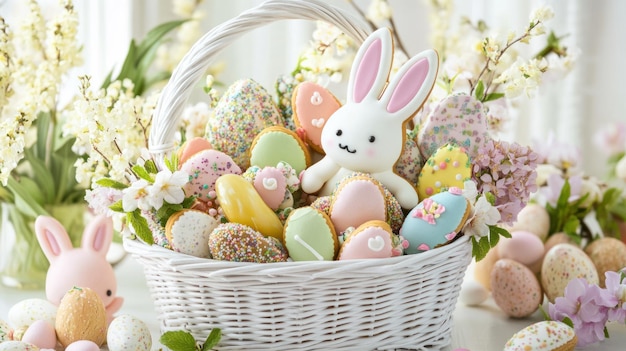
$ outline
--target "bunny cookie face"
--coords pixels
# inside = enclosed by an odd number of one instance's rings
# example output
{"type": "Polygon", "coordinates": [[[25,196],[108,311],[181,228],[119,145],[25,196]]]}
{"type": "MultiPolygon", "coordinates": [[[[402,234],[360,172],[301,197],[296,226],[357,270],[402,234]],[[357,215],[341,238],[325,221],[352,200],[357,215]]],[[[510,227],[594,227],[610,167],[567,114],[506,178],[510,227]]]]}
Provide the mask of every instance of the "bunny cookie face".
{"type": "Polygon", "coordinates": [[[405,123],[423,104],[430,92],[435,81],[438,65],[438,58],[435,51],[429,50],[413,57],[401,67],[391,81],[387,82],[392,62],[392,39],[390,29],[383,28],[376,31],[366,39],[357,54],[352,68],[348,85],[347,103],[336,111],[324,125],[321,136],[321,144],[326,156],[320,161],[305,171],[302,178],[302,187],[305,192],[326,195],[334,190],[334,186],[344,176],[353,171],[369,173],[383,184],[393,193],[404,208],[411,208],[418,203],[417,193],[411,184],[393,172],[394,165],[401,155],[405,136],[405,123]]]}

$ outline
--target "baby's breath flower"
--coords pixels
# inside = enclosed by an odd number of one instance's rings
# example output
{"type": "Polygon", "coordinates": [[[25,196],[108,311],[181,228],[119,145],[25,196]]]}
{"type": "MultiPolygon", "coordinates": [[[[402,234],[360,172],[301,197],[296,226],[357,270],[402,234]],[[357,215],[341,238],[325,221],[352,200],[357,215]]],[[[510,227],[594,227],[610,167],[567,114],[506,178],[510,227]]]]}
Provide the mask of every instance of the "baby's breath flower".
{"type": "Polygon", "coordinates": [[[545,22],[551,20],[554,16],[554,12],[552,8],[548,6],[542,6],[537,8],[531,13],[530,18],[530,22],[540,22],[538,21],[545,22]]]}
{"type": "Polygon", "coordinates": [[[367,19],[379,26],[383,24],[387,21],[392,17],[392,10],[389,4],[386,0],[372,0],[368,6],[367,15],[366,14],[367,19]]]}

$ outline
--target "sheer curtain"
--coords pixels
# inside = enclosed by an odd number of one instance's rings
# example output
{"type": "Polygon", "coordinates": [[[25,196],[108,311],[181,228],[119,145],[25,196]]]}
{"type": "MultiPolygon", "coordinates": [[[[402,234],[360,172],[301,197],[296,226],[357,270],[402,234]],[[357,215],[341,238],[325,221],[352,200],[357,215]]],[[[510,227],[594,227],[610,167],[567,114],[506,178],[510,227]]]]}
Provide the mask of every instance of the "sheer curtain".
{"type": "MultiPolygon", "coordinates": [[[[626,121],[626,41],[623,37],[626,27],[623,16],[626,12],[626,2],[619,0],[592,1],[580,0],[561,1],[515,0],[506,1],[488,0],[455,0],[456,16],[467,16],[474,20],[483,19],[494,29],[507,33],[510,28],[519,30],[527,24],[530,11],[541,4],[546,3],[554,8],[556,16],[548,25],[559,34],[566,34],[565,45],[581,49],[575,69],[564,79],[545,83],[534,100],[520,99],[506,138],[529,144],[535,138],[543,140],[552,132],[559,141],[571,143],[582,151],[584,169],[590,174],[601,176],[605,174],[606,157],[592,142],[594,133],[607,124],[626,121]]],[[[85,71],[93,76],[98,83],[114,65],[120,65],[127,49],[130,38],[141,38],[149,29],[162,22],[173,18],[171,1],[129,0],[74,0],[81,17],[81,37],[85,46],[85,71]]],[[[308,42],[315,24],[304,21],[281,21],[249,33],[230,46],[222,55],[227,69],[218,77],[227,84],[237,79],[252,77],[271,90],[276,77],[293,69],[298,55],[308,42]]],[[[426,0],[389,0],[394,12],[399,31],[405,34],[405,45],[412,54],[429,47],[429,27],[426,0]]],[[[227,1],[205,0],[202,7],[206,14],[201,30],[206,31],[245,10],[259,4],[262,0],[233,0],[227,1]]],[[[0,14],[10,19],[12,8],[22,0],[6,0],[0,6],[0,14]]],[[[324,0],[350,11],[354,11],[347,1],[324,0]]],[[[364,9],[370,0],[354,0],[364,9]]],[[[56,0],[41,0],[52,4],[56,0]]]]}

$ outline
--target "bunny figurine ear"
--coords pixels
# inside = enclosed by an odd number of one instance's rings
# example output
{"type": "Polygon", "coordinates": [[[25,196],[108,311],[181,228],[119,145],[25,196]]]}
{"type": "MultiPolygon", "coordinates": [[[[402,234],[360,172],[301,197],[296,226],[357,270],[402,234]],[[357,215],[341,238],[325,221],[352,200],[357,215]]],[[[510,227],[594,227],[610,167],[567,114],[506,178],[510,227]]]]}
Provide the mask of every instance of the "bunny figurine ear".
{"type": "Polygon", "coordinates": [[[105,257],[109,249],[113,235],[113,225],[111,219],[103,215],[99,215],[92,219],[85,229],[82,240],[82,248],[88,250],[105,257]]]}
{"type": "Polygon", "coordinates": [[[65,229],[62,224],[52,217],[46,216],[38,216],[35,222],[35,230],[38,241],[45,255],[51,263],[59,257],[63,252],[71,250],[73,247],[70,239],[65,229]]]}
{"type": "Polygon", "coordinates": [[[347,96],[348,102],[360,103],[366,98],[377,100],[385,87],[392,63],[393,55],[393,44],[391,35],[391,31],[387,28],[380,28],[370,35],[362,44],[357,53],[352,66],[347,91],[347,96]]]}
{"type": "Polygon", "coordinates": [[[436,51],[432,50],[426,50],[415,56],[405,63],[394,76],[381,99],[381,103],[385,106],[388,113],[393,116],[397,115],[403,118],[413,115],[422,105],[429,95],[434,85],[437,76],[438,68],[438,56],[436,51]]]}

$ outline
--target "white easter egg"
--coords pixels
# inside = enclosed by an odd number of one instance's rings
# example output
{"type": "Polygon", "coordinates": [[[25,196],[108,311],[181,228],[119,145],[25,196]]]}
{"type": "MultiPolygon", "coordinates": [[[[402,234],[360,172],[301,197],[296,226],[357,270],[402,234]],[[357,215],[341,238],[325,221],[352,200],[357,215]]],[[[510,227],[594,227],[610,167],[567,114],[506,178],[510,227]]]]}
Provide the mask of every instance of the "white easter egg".
{"type": "Polygon", "coordinates": [[[16,328],[25,326],[29,326],[34,322],[38,320],[44,320],[53,325],[55,324],[57,310],[57,306],[56,306],[47,300],[35,298],[23,300],[11,307],[8,314],[8,323],[16,328]]]}
{"type": "Polygon", "coordinates": [[[20,341],[6,341],[1,343],[0,344],[0,351],[39,351],[38,347],[28,343],[20,341]]]}
{"type": "Polygon", "coordinates": [[[142,320],[130,315],[120,315],[113,320],[109,326],[107,334],[107,340],[109,351],[123,351],[146,350],[150,350],[152,345],[152,337],[148,327],[142,320]]]}
{"type": "Polygon", "coordinates": [[[475,306],[479,305],[485,301],[489,296],[489,292],[482,284],[477,281],[473,279],[465,279],[462,284],[459,299],[461,302],[468,306],[475,306]]]}
{"type": "Polygon", "coordinates": [[[550,219],[546,208],[538,204],[532,203],[522,208],[518,214],[516,223],[513,225],[513,229],[530,232],[536,235],[543,241],[545,241],[549,233],[550,223],[550,219]]]}
{"type": "Polygon", "coordinates": [[[572,328],[561,322],[555,321],[541,321],[526,327],[513,335],[511,339],[506,343],[503,351],[521,351],[534,350],[557,351],[573,351],[577,342],[577,338],[572,328]]]}
{"type": "Polygon", "coordinates": [[[541,271],[541,283],[545,293],[550,302],[554,303],[556,297],[563,296],[566,287],[571,280],[578,278],[584,278],[590,284],[599,284],[599,277],[595,266],[591,260],[582,249],[570,244],[557,244],[548,251],[545,255],[541,271]]]}
{"type": "MultiPolygon", "coordinates": [[[[97,344],[92,341],[88,340],[78,340],[68,345],[65,349],[65,351],[98,351],[101,349],[100,348],[97,344]]],[[[147,348],[146,351],[148,350],[147,348]]]]}

